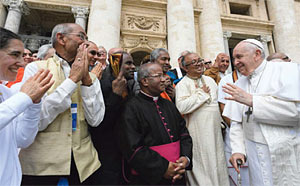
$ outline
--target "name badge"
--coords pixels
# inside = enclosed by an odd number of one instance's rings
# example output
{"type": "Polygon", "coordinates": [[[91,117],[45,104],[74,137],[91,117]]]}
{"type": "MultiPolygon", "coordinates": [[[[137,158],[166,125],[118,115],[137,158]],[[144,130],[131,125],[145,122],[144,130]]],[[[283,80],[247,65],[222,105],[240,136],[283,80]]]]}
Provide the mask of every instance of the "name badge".
{"type": "Polygon", "coordinates": [[[77,104],[76,103],[72,103],[71,105],[71,109],[72,121],[72,131],[76,131],[77,125],[77,104]]]}

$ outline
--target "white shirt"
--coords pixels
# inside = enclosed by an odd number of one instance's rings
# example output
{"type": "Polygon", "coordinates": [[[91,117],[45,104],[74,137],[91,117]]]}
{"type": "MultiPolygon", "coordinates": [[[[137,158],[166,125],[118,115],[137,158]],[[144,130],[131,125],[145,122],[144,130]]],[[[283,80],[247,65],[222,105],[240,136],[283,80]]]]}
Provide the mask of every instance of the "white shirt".
{"type": "MultiPolygon", "coordinates": [[[[66,78],[61,85],[60,84],[53,93],[49,95],[46,93],[42,100],[42,108],[41,117],[39,125],[39,131],[42,131],[47,128],[50,123],[61,113],[70,108],[72,102],[71,97],[78,85],[70,79],[66,78]]],[[[90,126],[95,127],[99,125],[103,119],[105,110],[105,107],[100,83],[97,79],[91,86],[81,86],[81,92],[84,110],[85,118],[90,126]]],[[[28,78],[32,76],[38,71],[38,67],[36,63],[31,63],[26,66],[22,82],[25,82],[28,78]]],[[[65,77],[69,77],[70,71],[71,69],[68,63],[63,59],[56,56],[62,64],[62,66],[65,77]]]]}
{"type": "Polygon", "coordinates": [[[21,184],[21,180],[22,174],[18,156],[18,148],[25,148],[33,142],[36,135],[38,131],[38,126],[41,104],[33,104],[31,98],[24,93],[20,92],[14,95],[13,94],[12,90],[0,84],[0,103],[0,141],[1,145],[0,156],[0,186],[7,186],[11,185],[13,186],[21,184]]]}

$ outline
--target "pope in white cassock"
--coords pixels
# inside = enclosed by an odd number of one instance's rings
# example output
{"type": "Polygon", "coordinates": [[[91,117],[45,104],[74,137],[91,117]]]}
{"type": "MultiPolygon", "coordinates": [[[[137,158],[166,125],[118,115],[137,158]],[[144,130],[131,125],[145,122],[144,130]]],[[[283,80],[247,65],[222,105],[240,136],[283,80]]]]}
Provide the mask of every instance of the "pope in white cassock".
{"type": "MultiPolygon", "coordinates": [[[[39,114],[41,110],[41,106],[40,101],[45,92],[51,87],[54,82],[50,81],[52,76],[49,71],[41,70],[23,84],[19,92],[14,92],[14,90],[4,86],[5,85],[0,84],[0,141],[1,145],[0,156],[0,185],[11,185],[16,186],[21,184],[21,178],[22,176],[20,164],[18,156],[18,148],[24,148],[28,146],[33,142],[38,130],[39,114]]],[[[22,57],[24,49],[24,47],[20,37],[10,31],[0,27],[0,80],[13,81],[16,79],[18,68],[22,67],[24,62],[22,57]]]]}
{"type": "Polygon", "coordinates": [[[241,158],[244,163],[246,157],[249,164],[250,184],[254,186],[267,186],[271,185],[280,186],[286,185],[290,186],[295,185],[300,185],[300,153],[299,120],[300,81],[298,64],[294,63],[270,63],[266,61],[263,46],[259,41],[252,39],[248,39],[240,42],[234,49],[233,53],[234,63],[243,76],[234,85],[229,83],[223,87],[224,92],[232,96],[225,99],[229,100],[225,106],[223,115],[231,119],[230,137],[232,150],[232,156],[230,161],[238,172],[236,160],[241,158]]]}
{"type": "Polygon", "coordinates": [[[188,185],[213,186],[229,186],[229,182],[225,158],[222,134],[221,131],[221,117],[218,106],[217,99],[217,85],[214,80],[210,77],[202,75],[204,71],[204,61],[195,53],[186,54],[184,65],[188,74],[176,85],[176,105],[181,114],[183,114],[186,121],[189,132],[193,140],[193,167],[192,171],[187,171],[187,181],[188,185]]]}

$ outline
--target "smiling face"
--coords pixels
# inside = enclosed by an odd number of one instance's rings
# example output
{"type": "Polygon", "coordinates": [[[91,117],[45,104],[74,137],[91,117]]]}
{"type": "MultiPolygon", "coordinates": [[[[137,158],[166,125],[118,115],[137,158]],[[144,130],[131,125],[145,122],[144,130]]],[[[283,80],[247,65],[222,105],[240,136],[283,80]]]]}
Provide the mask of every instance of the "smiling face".
{"type": "Polygon", "coordinates": [[[219,66],[219,70],[220,72],[225,73],[229,66],[230,61],[229,60],[229,56],[225,55],[223,55],[217,60],[220,60],[219,66]]]}
{"type": "Polygon", "coordinates": [[[29,50],[25,48],[23,53],[23,57],[24,61],[26,64],[26,65],[32,62],[33,61],[32,52],[29,50]]]}
{"type": "Polygon", "coordinates": [[[126,53],[124,53],[123,56],[122,68],[124,75],[124,76],[127,80],[135,78],[134,77],[134,73],[136,68],[134,64],[133,59],[131,56],[126,53]]]}
{"type": "Polygon", "coordinates": [[[89,44],[88,51],[88,57],[87,55],[88,59],[89,65],[93,66],[97,60],[98,58],[98,53],[99,55],[98,50],[98,49],[97,45],[91,42],[87,43],[89,44]]]}
{"type": "Polygon", "coordinates": [[[257,49],[253,48],[253,46],[251,46],[251,44],[244,42],[240,42],[234,49],[233,53],[234,63],[235,66],[241,74],[245,76],[249,76],[261,63],[263,60],[261,56],[261,51],[257,49]]]}
{"type": "Polygon", "coordinates": [[[0,80],[13,81],[15,80],[17,73],[18,69],[24,65],[23,56],[24,46],[21,40],[13,39],[12,40],[11,39],[6,47],[0,50],[0,80]]]}
{"type": "Polygon", "coordinates": [[[195,53],[190,53],[192,54],[188,54],[185,58],[187,59],[185,60],[186,64],[187,74],[191,77],[196,77],[200,78],[204,71],[204,64],[202,59],[195,53]]]}
{"type": "Polygon", "coordinates": [[[155,62],[161,65],[162,69],[165,75],[166,72],[167,73],[170,68],[170,57],[168,53],[163,51],[161,51],[159,56],[156,60],[155,62]]]}

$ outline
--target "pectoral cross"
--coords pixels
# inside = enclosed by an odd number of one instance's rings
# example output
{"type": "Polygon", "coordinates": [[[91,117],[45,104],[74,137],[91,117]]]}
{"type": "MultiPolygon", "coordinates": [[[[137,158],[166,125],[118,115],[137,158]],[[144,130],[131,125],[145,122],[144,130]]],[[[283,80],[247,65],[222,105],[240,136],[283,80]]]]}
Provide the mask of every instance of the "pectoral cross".
{"type": "Polygon", "coordinates": [[[249,107],[247,111],[245,113],[247,116],[247,122],[249,122],[249,118],[252,113],[252,107],[249,107]]]}

